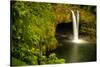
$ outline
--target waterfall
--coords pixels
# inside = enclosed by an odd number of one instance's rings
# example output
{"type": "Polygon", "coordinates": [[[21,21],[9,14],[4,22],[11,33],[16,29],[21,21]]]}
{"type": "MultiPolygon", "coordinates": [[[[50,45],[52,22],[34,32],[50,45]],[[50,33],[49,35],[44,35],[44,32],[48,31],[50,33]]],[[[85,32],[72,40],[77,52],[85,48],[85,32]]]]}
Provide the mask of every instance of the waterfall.
{"type": "Polygon", "coordinates": [[[72,14],[73,24],[73,30],[74,40],[78,40],[79,36],[78,32],[79,33],[78,29],[79,31],[79,12],[78,10],[76,16],[73,10],[71,10],[72,14]]]}

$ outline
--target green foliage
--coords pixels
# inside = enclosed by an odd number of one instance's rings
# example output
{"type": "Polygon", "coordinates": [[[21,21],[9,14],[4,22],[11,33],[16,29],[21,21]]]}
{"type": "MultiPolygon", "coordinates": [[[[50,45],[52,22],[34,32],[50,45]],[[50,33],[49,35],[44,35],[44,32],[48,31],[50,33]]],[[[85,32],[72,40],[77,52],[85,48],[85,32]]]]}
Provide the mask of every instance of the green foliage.
{"type": "Polygon", "coordinates": [[[65,63],[65,60],[63,59],[59,59],[57,58],[55,53],[51,53],[49,56],[48,60],[48,64],[58,64],[65,63]]]}
{"type": "Polygon", "coordinates": [[[12,56],[13,56],[21,60],[26,62],[28,64],[38,64],[38,59],[39,59],[38,57],[42,55],[45,55],[47,49],[46,48],[50,49],[54,49],[56,46],[57,41],[56,41],[54,33],[55,33],[55,27],[54,29],[55,20],[55,16],[53,12],[52,13],[52,8],[51,4],[37,3],[25,2],[17,1],[13,4],[12,4],[11,8],[12,16],[11,15],[12,21],[11,19],[12,27],[12,34],[13,32],[12,36],[11,41],[12,39],[12,56]]]}
{"type": "Polygon", "coordinates": [[[65,63],[65,60],[61,58],[58,58],[55,53],[51,53],[48,58],[45,56],[41,56],[40,59],[40,64],[60,64],[65,63]]]}
{"type": "Polygon", "coordinates": [[[13,57],[12,58],[12,66],[16,66],[27,65],[26,63],[17,59],[13,57]]]}
{"type": "Polygon", "coordinates": [[[55,32],[56,26],[59,22],[63,22],[63,21],[67,22],[71,22],[72,21],[71,16],[71,12],[70,14],[69,9],[73,9],[75,11],[76,9],[80,11],[81,18],[80,22],[81,21],[84,25],[81,26],[81,28],[80,32],[84,32],[91,31],[91,35],[92,34],[93,34],[92,32],[95,32],[95,26],[93,24],[95,20],[95,8],[91,13],[91,9],[94,7],[88,7],[87,11],[86,9],[87,7],[76,5],[78,6],[70,5],[55,4],[44,3],[40,3],[20,1],[12,1],[11,4],[11,22],[12,26],[11,31],[11,43],[12,49],[11,47],[12,56],[18,59],[19,60],[24,61],[28,64],[36,65],[37,64],[52,64],[57,63],[55,64],[61,63],[65,63],[65,60],[63,59],[58,59],[55,53],[50,54],[48,58],[46,55],[46,51],[48,50],[52,50],[56,48],[57,46],[57,41],[55,37],[55,32]],[[89,28],[88,30],[84,30],[88,27],[89,28]],[[85,26],[87,25],[88,22],[88,25],[89,26],[85,26]],[[91,22],[91,25],[89,25],[90,24],[91,22]],[[90,28],[93,27],[92,29],[90,28]],[[86,24],[84,24],[85,22],[86,24]],[[85,8],[82,8],[83,7],[85,8]]]}

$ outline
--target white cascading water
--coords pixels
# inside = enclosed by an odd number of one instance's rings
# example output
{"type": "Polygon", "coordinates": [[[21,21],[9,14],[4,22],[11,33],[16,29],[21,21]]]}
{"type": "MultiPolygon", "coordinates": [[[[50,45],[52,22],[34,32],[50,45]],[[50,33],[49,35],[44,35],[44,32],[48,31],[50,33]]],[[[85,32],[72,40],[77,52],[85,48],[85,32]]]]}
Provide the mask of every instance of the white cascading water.
{"type": "Polygon", "coordinates": [[[75,42],[72,49],[71,57],[70,62],[78,62],[80,59],[78,50],[78,46],[75,44],[78,43],[79,39],[79,33],[78,35],[79,31],[78,32],[79,28],[79,12],[78,10],[76,16],[74,12],[74,11],[71,10],[72,14],[73,26],[73,37],[74,37],[73,41],[75,42]]]}
{"type": "Polygon", "coordinates": [[[73,24],[73,28],[74,40],[78,40],[79,36],[78,32],[79,33],[78,29],[79,31],[79,11],[77,11],[77,15],[76,16],[73,10],[71,10],[72,14],[73,24]]]}
{"type": "Polygon", "coordinates": [[[71,10],[73,23],[73,38],[72,42],[74,42],[73,45],[71,56],[70,55],[71,59],[70,57],[70,62],[76,62],[80,61],[80,57],[81,58],[79,54],[79,51],[78,46],[82,44],[80,43],[89,43],[81,39],[79,39],[79,11],[77,11],[76,15],[73,10],[71,10]]]}

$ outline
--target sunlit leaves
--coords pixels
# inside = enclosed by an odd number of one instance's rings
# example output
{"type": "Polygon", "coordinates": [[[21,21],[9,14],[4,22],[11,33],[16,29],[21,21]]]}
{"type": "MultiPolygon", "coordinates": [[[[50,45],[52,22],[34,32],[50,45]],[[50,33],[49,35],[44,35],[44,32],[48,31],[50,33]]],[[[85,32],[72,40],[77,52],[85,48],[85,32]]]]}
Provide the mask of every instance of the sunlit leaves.
{"type": "Polygon", "coordinates": [[[48,61],[49,59],[48,64],[55,64],[53,63],[57,64],[61,63],[65,63],[65,60],[63,59],[59,59],[57,58],[55,53],[51,53],[49,56],[48,61]]]}
{"type": "MultiPolygon", "coordinates": [[[[12,15],[13,19],[12,18],[13,23],[12,21],[12,26],[13,30],[12,28],[13,36],[14,36],[13,39],[13,47],[15,47],[14,50],[12,50],[14,54],[13,56],[17,58],[16,55],[20,55],[19,56],[19,59],[23,60],[29,64],[38,64],[37,59],[39,59],[38,57],[41,52],[42,52],[44,55],[47,47],[51,49],[53,48],[51,46],[56,44],[56,39],[54,37],[54,32],[56,32],[52,29],[56,29],[54,27],[55,21],[55,17],[52,11],[52,9],[51,4],[34,3],[34,4],[30,2],[31,3],[23,2],[15,2],[15,4],[13,4],[12,9],[12,13],[13,11],[12,15]],[[17,49],[18,47],[18,50],[15,51],[15,49],[17,49]],[[23,58],[23,59],[20,58],[24,57],[23,58]],[[27,45],[28,47],[25,46],[27,45]],[[16,43],[16,47],[15,45],[16,43]]],[[[45,59],[45,56],[40,57],[45,59]]],[[[46,64],[43,62],[41,62],[41,64],[46,64]]],[[[41,60],[43,60],[42,58],[41,60]]]]}
{"type": "Polygon", "coordinates": [[[20,60],[24,61],[28,64],[39,64],[39,60],[40,62],[40,64],[46,64],[61,63],[65,63],[65,60],[63,59],[59,59],[56,55],[55,53],[50,54],[48,58],[46,55],[46,51],[49,50],[55,49],[57,46],[57,41],[55,37],[55,33],[56,25],[61,22],[70,22],[72,21],[70,9],[73,9],[74,11],[79,10],[80,12],[80,23],[81,23],[84,25],[79,28],[81,29],[80,32],[86,33],[88,31],[90,32],[87,34],[94,34],[91,32],[95,32],[95,24],[93,24],[95,21],[96,16],[94,14],[95,12],[95,10],[93,11],[94,13],[90,12],[92,7],[90,8],[89,6],[88,8],[83,6],[78,6],[62,4],[56,4],[40,3],[27,2],[17,1],[11,7],[11,20],[12,28],[11,32],[12,34],[11,38],[12,50],[12,56],[20,60]],[[88,27],[88,29],[85,28],[88,27]],[[85,8],[82,8],[83,7],[85,8]]]}

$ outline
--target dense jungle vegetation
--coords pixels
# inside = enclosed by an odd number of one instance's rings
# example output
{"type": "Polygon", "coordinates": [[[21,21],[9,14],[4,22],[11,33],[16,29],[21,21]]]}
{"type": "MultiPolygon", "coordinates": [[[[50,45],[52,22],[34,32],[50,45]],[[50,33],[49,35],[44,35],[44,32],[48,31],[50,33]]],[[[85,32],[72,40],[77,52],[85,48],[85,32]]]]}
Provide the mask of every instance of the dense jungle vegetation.
{"type": "Polygon", "coordinates": [[[11,53],[12,59],[11,57],[12,62],[11,65],[33,65],[50,64],[54,64],[65,63],[66,60],[62,58],[58,57],[57,57],[56,53],[50,52],[51,51],[57,48],[59,45],[55,37],[55,33],[57,24],[62,23],[60,22],[65,22],[67,23],[72,22],[71,14],[70,10],[75,10],[73,11],[79,10],[80,12],[80,32],[79,32],[83,37],[87,35],[90,40],[91,41],[95,41],[96,37],[95,38],[96,34],[96,10],[95,6],[83,5],[76,5],[64,4],[46,3],[33,2],[17,1],[11,1],[11,53]],[[20,63],[17,63],[18,62],[20,63]]]}

